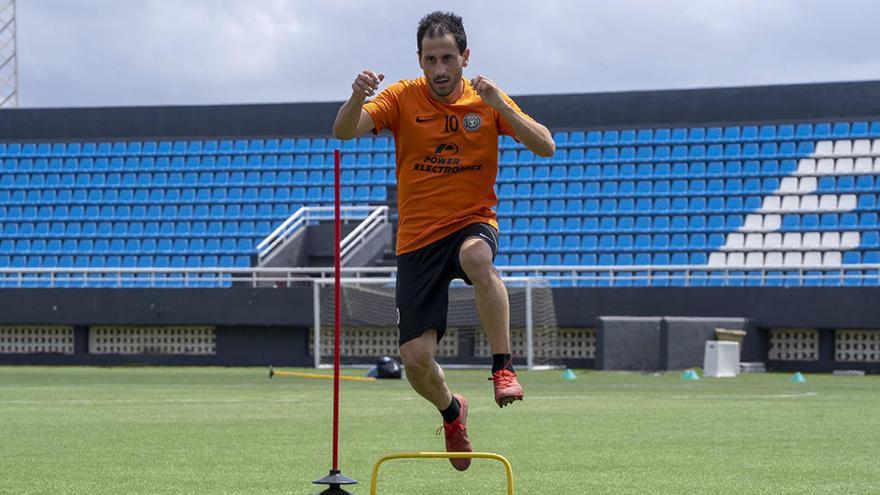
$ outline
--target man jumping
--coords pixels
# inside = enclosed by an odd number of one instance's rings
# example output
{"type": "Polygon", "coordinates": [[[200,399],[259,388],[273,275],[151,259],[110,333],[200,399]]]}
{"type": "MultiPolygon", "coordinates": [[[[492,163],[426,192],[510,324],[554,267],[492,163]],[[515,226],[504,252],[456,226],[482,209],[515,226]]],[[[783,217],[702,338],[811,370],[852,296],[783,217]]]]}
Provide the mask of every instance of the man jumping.
{"type": "MultiPolygon", "coordinates": [[[[457,277],[474,286],[478,313],[493,353],[492,376],[496,404],[503,407],[524,397],[511,363],[508,298],[506,289],[493,263],[498,247],[498,219],[492,208],[498,201],[493,188],[498,170],[498,135],[511,135],[539,156],[552,156],[556,146],[548,129],[524,113],[493,81],[480,75],[469,81],[461,76],[470,54],[461,18],[453,13],[433,12],[421,19],[417,31],[418,60],[425,77],[399,81],[376,95],[384,75],[366,69],[354,79],[352,95],[339,111],[334,124],[334,137],[348,139],[389,128],[395,139],[398,192],[397,280],[396,287],[400,352],[408,380],[414,390],[437,407],[443,418],[447,452],[472,452],[466,429],[468,404],[463,395],[450,393],[443,370],[435,360],[438,344],[446,329],[449,283],[457,277]]],[[[471,459],[449,459],[457,470],[467,470],[471,459]]]]}

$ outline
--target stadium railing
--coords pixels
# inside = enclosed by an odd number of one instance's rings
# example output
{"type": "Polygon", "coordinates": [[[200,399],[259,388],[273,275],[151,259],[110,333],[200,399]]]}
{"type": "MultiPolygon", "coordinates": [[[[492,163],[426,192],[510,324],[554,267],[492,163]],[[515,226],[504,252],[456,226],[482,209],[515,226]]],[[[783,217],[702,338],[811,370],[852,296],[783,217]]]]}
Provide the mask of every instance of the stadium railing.
{"type": "MultiPolygon", "coordinates": [[[[636,265],[620,266],[598,265],[563,266],[554,265],[504,266],[497,267],[502,276],[524,276],[545,278],[555,286],[682,287],[729,286],[849,286],[880,285],[880,264],[848,264],[838,265],[765,266],[761,267],[735,266],[717,267],[702,265],[636,265]]],[[[278,288],[312,282],[316,278],[333,278],[333,267],[263,267],[259,268],[0,268],[0,287],[9,288],[43,287],[48,288],[219,288],[236,286],[278,288]]],[[[369,277],[394,277],[396,267],[342,267],[342,275],[348,278],[369,277]]]]}

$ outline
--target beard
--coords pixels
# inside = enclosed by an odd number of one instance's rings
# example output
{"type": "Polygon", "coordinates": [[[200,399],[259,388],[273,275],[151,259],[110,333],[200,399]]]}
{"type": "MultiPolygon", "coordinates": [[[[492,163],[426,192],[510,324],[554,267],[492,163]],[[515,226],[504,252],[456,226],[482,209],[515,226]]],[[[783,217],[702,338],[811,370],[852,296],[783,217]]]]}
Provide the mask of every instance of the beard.
{"type": "Polygon", "coordinates": [[[430,86],[434,93],[441,97],[446,97],[453,93],[456,89],[458,84],[463,74],[459,72],[449,77],[448,82],[445,83],[445,86],[440,86],[435,82],[433,80],[429,80],[430,86]]]}

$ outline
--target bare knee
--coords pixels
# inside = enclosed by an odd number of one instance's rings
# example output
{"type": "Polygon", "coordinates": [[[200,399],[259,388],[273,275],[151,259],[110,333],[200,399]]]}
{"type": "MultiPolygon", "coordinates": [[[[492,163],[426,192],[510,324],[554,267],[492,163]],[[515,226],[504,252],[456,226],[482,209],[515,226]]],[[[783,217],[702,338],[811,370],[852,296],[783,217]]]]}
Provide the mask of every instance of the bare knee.
{"type": "Polygon", "coordinates": [[[408,375],[419,376],[424,376],[433,372],[434,366],[434,348],[437,345],[432,343],[431,339],[437,339],[427,333],[421,337],[410,341],[404,344],[400,348],[400,353],[401,359],[408,375]]]}
{"type": "Polygon", "coordinates": [[[492,250],[486,243],[480,240],[468,240],[463,244],[459,254],[459,259],[462,269],[471,281],[477,286],[489,285],[499,275],[492,262],[492,250]]]}
{"type": "Polygon", "coordinates": [[[434,360],[432,359],[426,359],[424,356],[408,354],[401,349],[401,356],[403,364],[407,374],[413,376],[424,376],[430,374],[433,368],[434,360]]]}

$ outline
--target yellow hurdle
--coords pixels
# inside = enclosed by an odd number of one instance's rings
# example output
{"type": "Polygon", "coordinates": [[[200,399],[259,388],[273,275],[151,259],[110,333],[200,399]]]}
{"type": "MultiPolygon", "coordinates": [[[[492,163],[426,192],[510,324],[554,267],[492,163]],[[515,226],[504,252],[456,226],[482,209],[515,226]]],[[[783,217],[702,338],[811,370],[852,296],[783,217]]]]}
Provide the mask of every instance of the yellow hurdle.
{"type": "MultiPolygon", "coordinates": [[[[296,377],[303,378],[334,379],[333,374],[308,373],[304,372],[295,372],[270,369],[270,378],[274,376],[296,377]]],[[[364,382],[372,382],[377,380],[373,377],[364,377],[340,375],[340,380],[364,382]]]]}
{"type": "Polygon", "coordinates": [[[515,489],[512,468],[510,462],[504,457],[498,454],[482,452],[400,452],[386,455],[379,459],[374,466],[372,472],[370,495],[377,495],[378,473],[381,464],[388,460],[397,459],[451,458],[468,458],[491,459],[496,460],[502,463],[506,471],[508,491],[508,495],[514,495],[515,489]]]}

